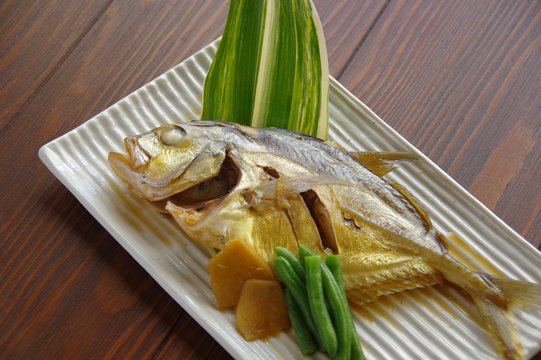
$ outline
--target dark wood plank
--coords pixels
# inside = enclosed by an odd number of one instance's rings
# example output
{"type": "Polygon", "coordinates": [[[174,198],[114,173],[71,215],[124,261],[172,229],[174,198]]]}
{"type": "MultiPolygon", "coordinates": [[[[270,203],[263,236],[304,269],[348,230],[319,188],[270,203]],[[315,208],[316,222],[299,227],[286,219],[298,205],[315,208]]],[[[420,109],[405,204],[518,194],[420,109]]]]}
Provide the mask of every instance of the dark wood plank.
{"type": "MultiPolygon", "coordinates": [[[[0,353],[7,358],[18,359],[35,358],[38,353],[41,358],[80,358],[83,353],[87,357],[104,358],[109,357],[130,358],[136,355],[149,358],[160,343],[163,336],[182,312],[178,306],[106,232],[89,215],[72,195],[59,183],[48,178],[45,184],[40,182],[41,194],[32,193],[33,208],[18,219],[24,225],[18,226],[5,238],[0,263],[3,270],[0,286],[0,353]]],[[[40,168],[36,175],[45,177],[45,170],[40,168]]]]}
{"type": "Polygon", "coordinates": [[[314,2],[323,26],[329,61],[329,71],[332,76],[337,77],[345,70],[346,66],[355,54],[358,46],[360,45],[378,19],[387,4],[387,0],[353,1],[345,1],[337,2],[321,0],[314,2]]]}
{"type": "MultiPolygon", "coordinates": [[[[209,343],[212,339],[208,333],[198,325],[194,324],[194,320],[186,315],[176,322],[168,334],[159,350],[154,355],[154,359],[163,359],[180,358],[188,360],[191,359],[201,359],[204,353],[204,358],[213,359],[233,359],[224,349],[218,346],[213,346],[209,347],[209,343]]],[[[214,340],[211,341],[214,345],[214,340]]]]}
{"type": "Polygon", "coordinates": [[[340,79],[347,87],[386,121],[436,162],[512,227],[538,247],[541,242],[541,182],[534,180],[541,178],[541,123],[539,119],[541,106],[541,3],[534,1],[444,1],[392,1],[340,79]]]}
{"type": "Polygon", "coordinates": [[[110,4],[111,0],[101,0],[81,2],[69,2],[57,0],[42,2],[27,0],[7,0],[0,3],[0,76],[0,130],[4,127],[13,117],[32,97],[54,72],[110,4]]]}

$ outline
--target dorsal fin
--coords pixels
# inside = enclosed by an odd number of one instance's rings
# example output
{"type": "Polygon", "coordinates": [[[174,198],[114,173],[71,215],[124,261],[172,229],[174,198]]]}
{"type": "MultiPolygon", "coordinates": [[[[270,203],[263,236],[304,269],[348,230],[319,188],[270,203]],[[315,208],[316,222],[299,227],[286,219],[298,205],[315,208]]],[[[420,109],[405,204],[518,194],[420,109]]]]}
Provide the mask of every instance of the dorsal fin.
{"type": "Polygon", "coordinates": [[[418,155],[406,152],[349,152],[349,155],[355,160],[378,176],[384,176],[394,169],[398,162],[405,161],[411,161],[419,159],[418,155]]]}
{"type": "Polygon", "coordinates": [[[432,226],[432,222],[425,209],[421,205],[415,196],[411,193],[403,186],[395,182],[388,181],[392,187],[406,198],[419,216],[425,225],[428,231],[433,231],[436,239],[439,243],[442,249],[446,251],[449,250],[449,245],[445,236],[444,236],[432,226]]]}
{"type": "Polygon", "coordinates": [[[428,229],[432,229],[432,224],[428,214],[420,204],[418,200],[403,186],[395,182],[389,182],[389,184],[407,199],[424,222],[428,229]]]}
{"type": "Polygon", "coordinates": [[[421,205],[415,196],[408,191],[405,187],[395,182],[388,182],[392,187],[405,197],[414,209],[421,219],[425,225],[428,231],[434,231],[436,240],[438,241],[442,249],[446,251],[449,249],[449,244],[448,246],[447,240],[441,233],[433,228],[432,223],[428,214],[424,208],[421,205]]]}

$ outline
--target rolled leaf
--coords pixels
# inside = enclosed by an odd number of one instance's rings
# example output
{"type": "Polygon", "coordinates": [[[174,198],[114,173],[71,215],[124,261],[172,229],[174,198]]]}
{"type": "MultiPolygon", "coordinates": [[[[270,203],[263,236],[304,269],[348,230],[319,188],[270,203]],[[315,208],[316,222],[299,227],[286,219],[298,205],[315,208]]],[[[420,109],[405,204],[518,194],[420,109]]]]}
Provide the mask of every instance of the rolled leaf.
{"type": "Polygon", "coordinates": [[[321,23],[311,0],[232,0],[226,25],[221,42],[206,79],[204,90],[202,119],[232,121],[256,127],[279,127],[319,137],[326,140],[328,132],[328,94],[329,80],[327,56],[321,23]]]}

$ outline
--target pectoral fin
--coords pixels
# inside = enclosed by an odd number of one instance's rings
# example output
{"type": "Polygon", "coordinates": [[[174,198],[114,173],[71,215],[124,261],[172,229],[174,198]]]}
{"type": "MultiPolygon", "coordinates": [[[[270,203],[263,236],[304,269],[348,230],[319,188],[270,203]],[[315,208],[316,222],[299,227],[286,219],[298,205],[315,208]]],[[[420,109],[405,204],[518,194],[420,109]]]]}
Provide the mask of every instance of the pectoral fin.
{"type": "Polygon", "coordinates": [[[419,159],[418,155],[412,153],[402,152],[349,152],[349,155],[355,160],[378,176],[384,176],[394,169],[399,162],[406,161],[411,161],[419,159]]]}
{"type": "Polygon", "coordinates": [[[330,186],[334,185],[351,186],[351,183],[340,179],[315,175],[301,175],[293,177],[281,177],[277,179],[266,182],[249,190],[251,192],[257,195],[259,201],[273,201],[278,200],[278,206],[285,196],[289,193],[297,194],[311,190],[318,186],[330,186]]]}

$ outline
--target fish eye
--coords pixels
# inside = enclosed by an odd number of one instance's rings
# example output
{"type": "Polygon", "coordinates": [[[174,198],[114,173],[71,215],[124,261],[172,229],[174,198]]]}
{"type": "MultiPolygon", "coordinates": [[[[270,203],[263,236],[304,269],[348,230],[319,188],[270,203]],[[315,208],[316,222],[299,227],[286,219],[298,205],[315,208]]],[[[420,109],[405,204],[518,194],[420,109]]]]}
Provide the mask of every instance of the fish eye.
{"type": "Polygon", "coordinates": [[[182,141],[186,132],[185,131],[182,127],[175,125],[169,129],[160,134],[160,139],[163,144],[167,146],[174,146],[179,145],[182,141]]]}

